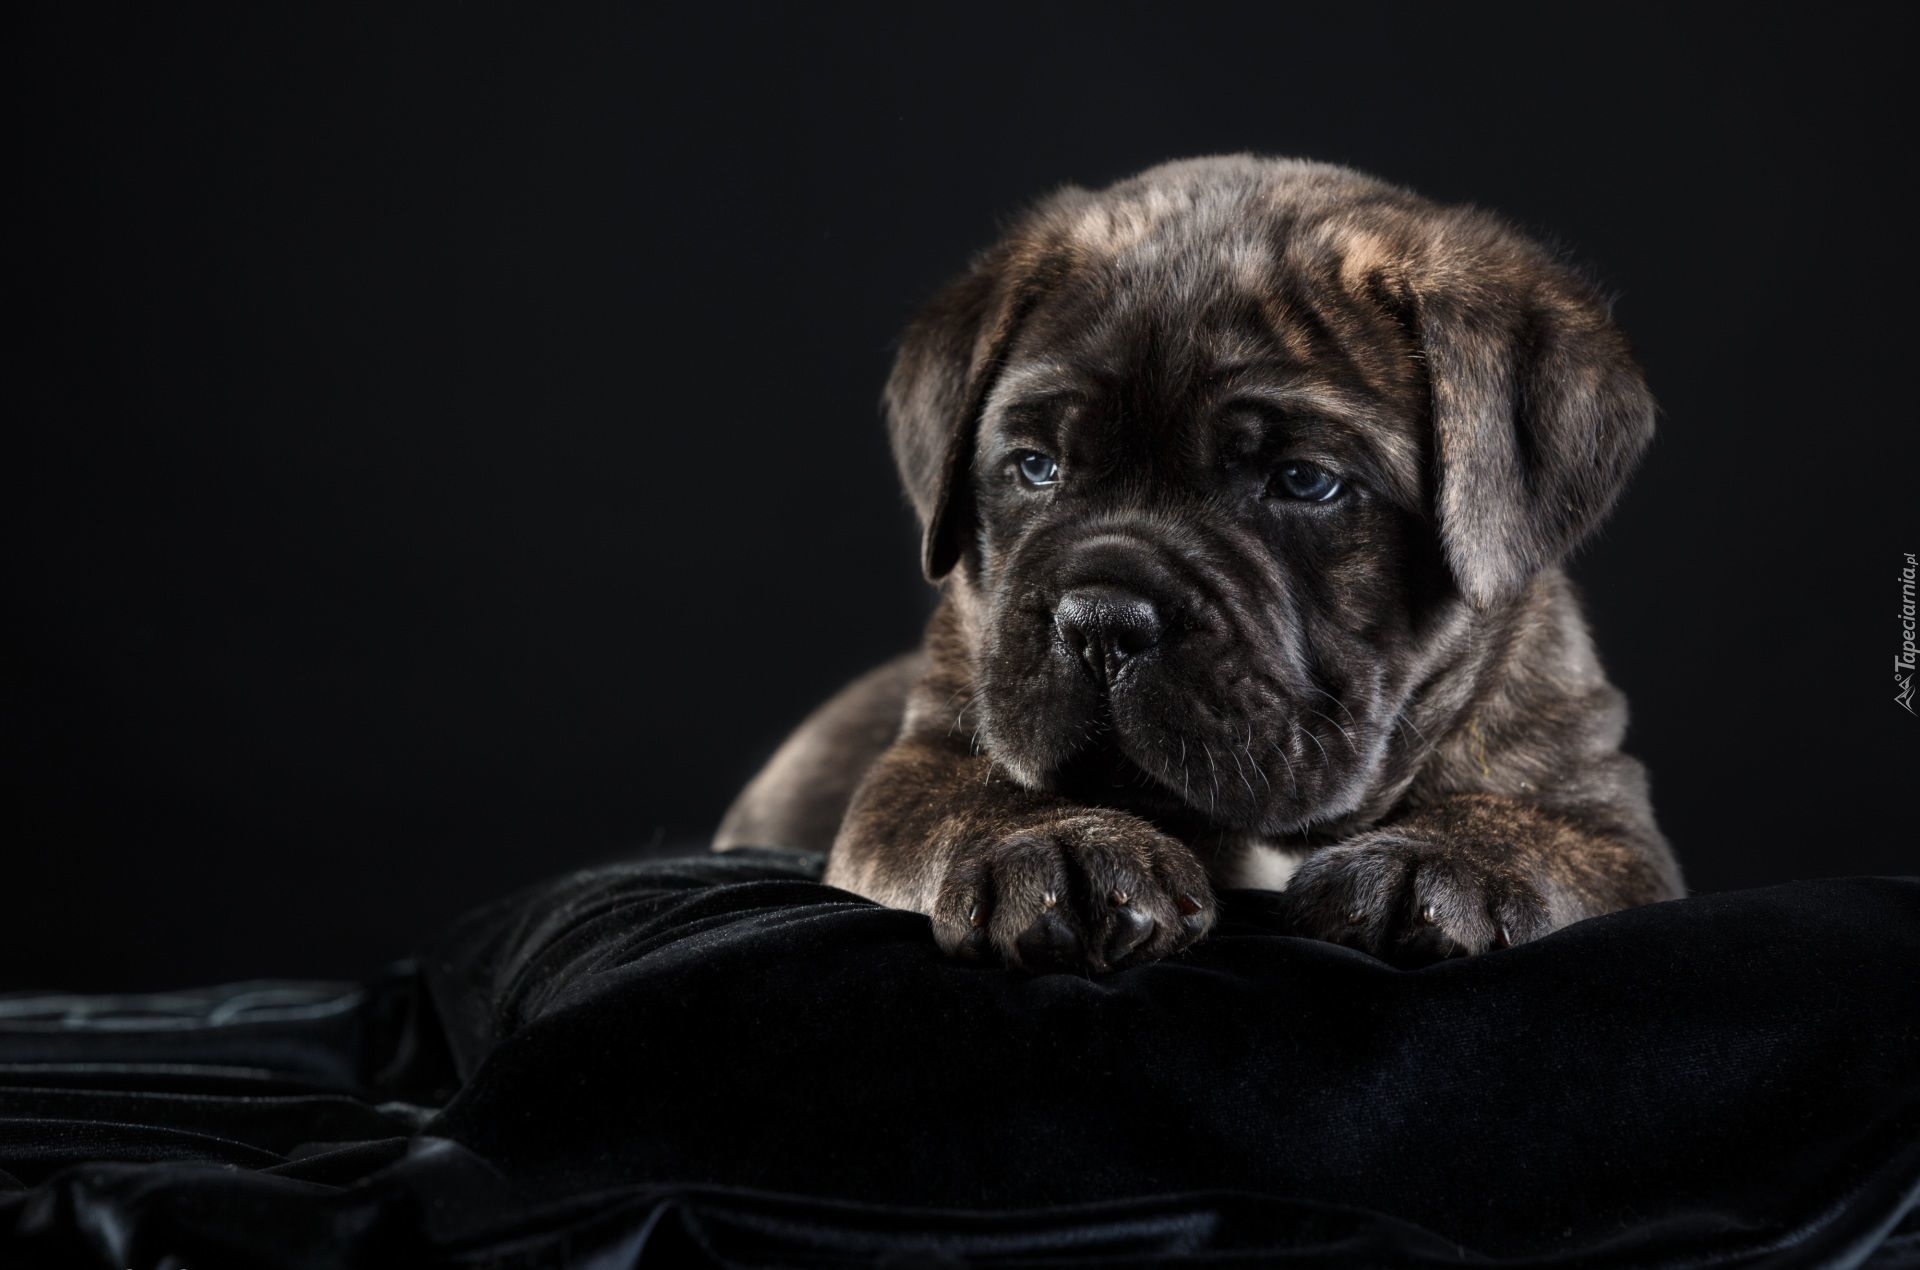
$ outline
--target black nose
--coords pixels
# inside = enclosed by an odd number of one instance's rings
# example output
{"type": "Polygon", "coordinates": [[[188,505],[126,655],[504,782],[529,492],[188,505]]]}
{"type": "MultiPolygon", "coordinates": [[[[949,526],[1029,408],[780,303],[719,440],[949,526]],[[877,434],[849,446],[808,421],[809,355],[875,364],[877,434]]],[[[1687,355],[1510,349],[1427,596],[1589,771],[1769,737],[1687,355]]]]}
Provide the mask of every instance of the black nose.
{"type": "Polygon", "coordinates": [[[1067,650],[1081,661],[1099,682],[1111,684],[1129,660],[1155,647],[1161,636],[1160,616],[1153,604],[1142,596],[1115,587],[1093,586],[1070,590],[1059,599],[1054,612],[1054,626],[1067,650]]]}

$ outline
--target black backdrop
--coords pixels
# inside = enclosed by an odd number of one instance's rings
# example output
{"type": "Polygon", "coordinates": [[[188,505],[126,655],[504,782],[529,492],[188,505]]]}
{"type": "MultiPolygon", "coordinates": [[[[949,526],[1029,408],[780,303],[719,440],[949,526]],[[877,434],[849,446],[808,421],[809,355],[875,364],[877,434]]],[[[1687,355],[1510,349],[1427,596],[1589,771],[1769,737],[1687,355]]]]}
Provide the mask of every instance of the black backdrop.
{"type": "Polygon", "coordinates": [[[1665,410],[1661,439],[1613,525],[1578,565],[1608,662],[1635,705],[1630,747],[1652,765],[1658,807],[1698,890],[1841,872],[1913,872],[1916,720],[1892,703],[1901,555],[1920,546],[1912,499],[1914,279],[1904,79],[1914,31],[1904,9],[1284,5],[540,6],[345,17],[334,7],[239,6],[225,16],[11,9],[3,63],[12,105],[8,308],[17,321],[6,372],[4,763],[12,794],[0,880],[0,986],[140,987],[268,974],[360,974],[461,910],[522,882],[659,842],[696,840],[783,730],[842,679],[914,640],[928,602],[875,411],[892,339],[908,312],[1020,203],[1060,181],[1103,182],[1167,157],[1245,148],[1349,162],[1443,198],[1486,203],[1563,242],[1607,277],[1665,410]]]}

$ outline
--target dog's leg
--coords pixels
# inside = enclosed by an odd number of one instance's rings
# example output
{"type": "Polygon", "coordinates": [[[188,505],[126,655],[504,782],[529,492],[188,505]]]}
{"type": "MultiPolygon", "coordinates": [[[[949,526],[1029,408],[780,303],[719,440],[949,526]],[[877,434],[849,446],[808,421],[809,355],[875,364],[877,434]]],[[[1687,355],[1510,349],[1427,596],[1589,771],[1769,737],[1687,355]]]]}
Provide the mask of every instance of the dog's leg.
{"type": "Polygon", "coordinates": [[[956,956],[995,958],[1026,968],[1108,969],[1165,955],[1203,936],[1214,920],[1214,901],[1205,868],[1192,850],[1139,817],[1023,788],[976,747],[965,719],[972,692],[966,661],[945,608],[931,629],[928,672],[912,691],[901,736],[874,765],[855,795],[830,856],[826,881],[889,905],[929,914],[939,946],[956,956]]]}
{"type": "Polygon", "coordinates": [[[729,807],[713,840],[715,851],[755,846],[825,853],[832,844],[856,787],[876,760],[899,735],[909,691],[924,672],[925,656],[918,651],[892,660],[859,678],[813,712],[790,736],[729,807]]]}
{"type": "Polygon", "coordinates": [[[1576,805],[1554,808],[1495,794],[1460,794],[1414,808],[1381,826],[1310,854],[1288,882],[1287,896],[1299,933],[1356,947],[1401,965],[1415,965],[1529,941],[1578,920],[1683,894],[1676,865],[1657,831],[1623,822],[1616,811],[1576,805]]]}
{"type": "Polygon", "coordinates": [[[1097,971],[1162,956],[1200,938],[1214,921],[1214,903],[1205,868],[1190,849],[1136,816],[1109,809],[1087,807],[1023,789],[984,756],[939,737],[907,735],[884,754],[855,798],[829,859],[826,881],[890,905],[927,913],[939,945],[953,956],[996,958],[1028,969],[1083,968],[1097,971]]]}

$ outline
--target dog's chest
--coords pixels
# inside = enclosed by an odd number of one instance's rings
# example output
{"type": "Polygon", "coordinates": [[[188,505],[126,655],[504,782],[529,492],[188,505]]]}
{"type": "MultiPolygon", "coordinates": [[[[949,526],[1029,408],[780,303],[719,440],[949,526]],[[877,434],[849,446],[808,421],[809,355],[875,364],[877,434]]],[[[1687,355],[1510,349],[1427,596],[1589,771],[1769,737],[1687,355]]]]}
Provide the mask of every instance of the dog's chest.
{"type": "Polygon", "coordinates": [[[1218,880],[1225,887],[1282,891],[1307,854],[1303,850],[1281,847],[1256,838],[1245,839],[1239,850],[1223,861],[1218,880]]]}

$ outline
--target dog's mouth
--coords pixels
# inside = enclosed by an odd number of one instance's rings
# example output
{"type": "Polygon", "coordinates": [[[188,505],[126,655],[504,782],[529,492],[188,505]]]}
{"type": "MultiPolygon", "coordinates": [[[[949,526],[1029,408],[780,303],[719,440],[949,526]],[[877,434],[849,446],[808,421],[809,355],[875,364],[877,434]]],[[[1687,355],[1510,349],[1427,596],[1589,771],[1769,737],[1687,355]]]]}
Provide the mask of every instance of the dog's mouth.
{"type": "Polygon", "coordinates": [[[1017,782],[1094,804],[1184,817],[1238,832],[1285,833],[1347,810],[1379,755],[1354,713],[1364,714],[1351,675],[1336,681],[1304,650],[1295,599],[1273,578],[1254,545],[1188,523],[1170,540],[1117,520],[1082,540],[1032,540],[1008,563],[985,634],[977,680],[981,740],[1017,782]]]}
{"type": "Polygon", "coordinates": [[[1183,806],[1179,798],[1117,746],[1109,740],[1077,751],[1048,773],[1048,784],[1076,801],[1145,813],[1155,811],[1170,812],[1183,806]]]}
{"type": "Polygon", "coordinates": [[[1064,658],[1049,655],[1016,678],[1018,709],[995,708],[1009,697],[998,692],[984,695],[990,749],[1021,783],[1084,803],[1134,812],[1161,824],[1197,823],[1238,832],[1289,833],[1347,809],[1373,758],[1368,729],[1328,695],[1322,711],[1306,707],[1299,699],[1319,689],[1284,692],[1268,677],[1220,674],[1212,659],[1195,664],[1146,658],[1102,685],[1064,658]]]}
{"type": "Polygon", "coordinates": [[[1221,834],[1239,832],[1225,826],[1206,810],[1204,803],[1198,806],[1114,747],[1102,746],[1083,750],[1059,765],[1049,776],[1048,787],[1077,803],[1123,811],[1139,817],[1197,848],[1207,848],[1217,843],[1221,834]]]}

